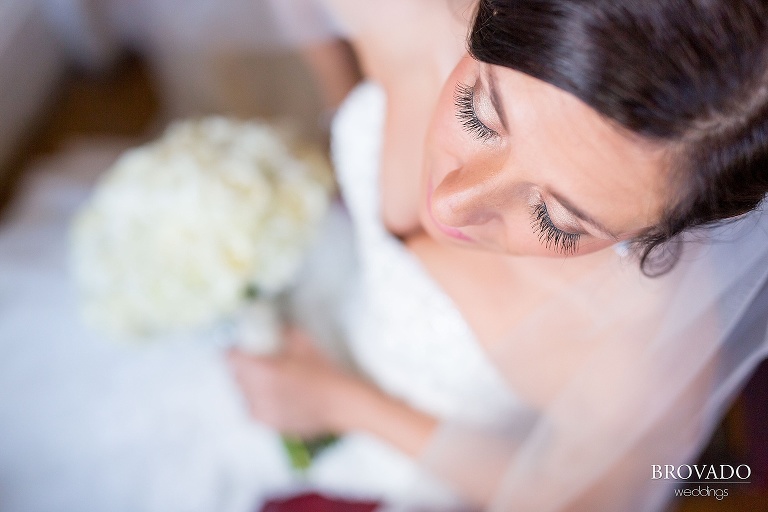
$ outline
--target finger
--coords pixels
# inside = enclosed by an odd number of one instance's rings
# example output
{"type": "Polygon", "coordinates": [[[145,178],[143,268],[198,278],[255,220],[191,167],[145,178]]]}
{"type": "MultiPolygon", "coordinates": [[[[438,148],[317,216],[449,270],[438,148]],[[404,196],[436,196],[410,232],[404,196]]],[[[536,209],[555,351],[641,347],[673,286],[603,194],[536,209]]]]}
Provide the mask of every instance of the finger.
{"type": "Polygon", "coordinates": [[[249,387],[250,382],[254,377],[253,373],[258,372],[258,365],[254,363],[248,355],[238,350],[231,350],[227,352],[226,357],[227,363],[233,375],[241,387],[245,388],[249,387]]]}
{"type": "Polygon", "coordinates": [[[290,325],[285,327],[282,332],[284,339],[294,341],[307,343],[312,345],[313,341],[312,336],[305,331],[298,327],[290,325]]]}
{"type": "Polygon", "coordinates": [[[299,329],[293,327],[285,329],[283,336],[284,344],[283,352],[285,355],[301,357],[312,357],[320,354],[311,337],[299,329]]]}
{"type": "Polygon", "coordinates": [[[236,348],[231,348],[227,350],[225,355],[227,363],[233,368],[238,367],[243,363],[243,359],[245,356],[242,351],[236,348]]]}
{"type": "Polygon", "coordinates": [[[241,352],[229,352],[227,356],[228,363],[235,379],[246,395],[250,399],[252,395],[265,392],[266,390],[270,389],[275,380],[277,370],[279,365],[277,361],[273,361],[272,358],[259,356],[251,356],[241,352]]]}
{"type": "Polygon", "coordinates": [[[264,397],[260,399],[256,398],[248,401],[247,408],[249,416],[253,419],[273,428],[280,429],[282,426],[278,408],[268,399],[264,397]]]}
{"type": "Polygon", "coordinates": [[[276,361],[276,358],[272,356],[254,355],[236,348],[232,348],[227,351],[226,356],[227,361],[230,366],[239,369],[246,368],[250,366],[263,366],[275,361],[276,361]]]}

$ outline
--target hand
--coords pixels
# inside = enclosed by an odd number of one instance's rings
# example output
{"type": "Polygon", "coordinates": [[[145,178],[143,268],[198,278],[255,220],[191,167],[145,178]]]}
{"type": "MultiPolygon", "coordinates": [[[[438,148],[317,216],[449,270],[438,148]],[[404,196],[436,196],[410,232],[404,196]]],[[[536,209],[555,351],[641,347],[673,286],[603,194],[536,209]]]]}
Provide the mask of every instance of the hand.
{"type": "Polygon", "coordinates": [[[284,350],[277,356],[252,356],[237,350],[229,351],[229,362],[248,403],[252,416],[285,434],[307,438],[330,433],[343,434],[351,430],[368,432],[392,444],[411,456],[416,456],[423,450],[437,425],[436,419],[405,404],[383,393],[373,386],[343,372],[315,348],[307,336],[296,328],[285,331],[284,350]]]}
{"type": "Polygon", "coordinates": [[[342,433],[347,430],[346,417],[350,407],[350,402],[358,399],[369,386],[360,380],[345,373],[316,348],[306,334],[294,328],[284,331],[284,347],[280,354],[273,356],[253,356],[235,349],[228,352],[228,359],[236,379],[248,403],[251,415],[256,419],[286,434],[304,437],[310,437],[330,433],[342,433]]]}

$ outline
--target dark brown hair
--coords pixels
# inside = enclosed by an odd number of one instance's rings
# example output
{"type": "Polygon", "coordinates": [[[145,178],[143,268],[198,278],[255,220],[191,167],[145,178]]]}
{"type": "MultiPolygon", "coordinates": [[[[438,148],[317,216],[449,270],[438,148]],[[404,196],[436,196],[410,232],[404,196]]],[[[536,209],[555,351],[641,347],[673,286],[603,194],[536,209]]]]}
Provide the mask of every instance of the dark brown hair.
{"type": "Polygon", "coordinates": [[[469,39],[469,52],[480,61],[516,69],[569,92],[615,123],[648,139],[674,144],[676,175],[686,183],[659,223],[635,239],[634,244],[641,254],[641,266],[648,275],[666,272],[677,258],[661,257],[669,247],[667,243],[684,231],[734,217],[756,208],[768,192],[768,0],[480,0],[469,39]]]}

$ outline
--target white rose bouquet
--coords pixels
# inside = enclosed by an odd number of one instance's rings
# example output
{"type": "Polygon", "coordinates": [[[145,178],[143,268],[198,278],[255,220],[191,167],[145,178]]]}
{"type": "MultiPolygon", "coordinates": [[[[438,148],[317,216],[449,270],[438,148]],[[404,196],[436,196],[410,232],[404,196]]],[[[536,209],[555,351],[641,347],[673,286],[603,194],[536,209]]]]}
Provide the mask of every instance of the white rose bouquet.
{"type": "Polygon", "coordinates": [[[153,335],[199,330],[248,311],[246,328],[253,332],[258,346],[274,342],[276,315],[269,299],[288,287],[296,275],[304,253],[328,207],[332,188],[330,167],[318,151],[295,151],[275,129],[266,124],[215,117],[173,124],[158,141],[125,152],[97,185],[93,196],[74,221],[72,243],[73,271],[81,293],[81,304],[86,321],[98,329],[127,339],[143,339],[153,335]]]}

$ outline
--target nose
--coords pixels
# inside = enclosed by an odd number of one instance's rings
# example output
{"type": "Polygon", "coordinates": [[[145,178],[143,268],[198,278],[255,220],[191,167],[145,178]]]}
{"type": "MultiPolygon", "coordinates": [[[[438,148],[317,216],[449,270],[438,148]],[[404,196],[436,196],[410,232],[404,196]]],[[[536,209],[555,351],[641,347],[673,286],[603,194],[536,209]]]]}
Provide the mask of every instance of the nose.
{"type": "Polygon", "coordinates": [[[505,190],[508,188],[503,173],[496,171],[483,171],[463,169],[456,169],[447,174],[433,192],[431,206],[433,215],[439,222],[448,226],[463,227],[484,224],[492,220],[501,218],[503,213],[505,190]]]}

